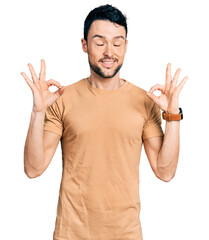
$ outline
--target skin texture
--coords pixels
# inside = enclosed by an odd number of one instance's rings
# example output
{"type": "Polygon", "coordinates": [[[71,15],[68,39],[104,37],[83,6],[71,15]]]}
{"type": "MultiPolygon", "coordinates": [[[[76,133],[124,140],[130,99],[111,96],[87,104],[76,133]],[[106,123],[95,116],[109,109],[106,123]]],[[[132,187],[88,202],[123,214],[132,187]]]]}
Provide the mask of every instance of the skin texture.
{"type": "MultiPolygon", "coordinates": [[[[23,72],[21,73],[24,78],[31,89],[33,94],[33,106],[30,123],[24,149],[24,168],[26,175],[30,178],[34,178],[39,176],[46,170],[52,159],[60,140],[60,136],[54,133],[43,130],[44,117],[46,109],[49,105],[53,104],[56,99],[62,94],[64,89],[59,82],[52,79],[46,81],[46,69],[45,62],[42,58],[41,63],[41,70],[38,78],[32,66],[29,62],[28,66],[32,76],[32,80],[23,72]],[[51,85],[55,85],[59,89],[53,93],[48,90],[51,85]]],[[[109,21],[99,20],[95,20],[91,26],[88,34],[87,43],[83,37],[81,41],[83,51],[88,54],[88,60],[90,68],[90,76],[88,79],[92,86],[102,89],[110,90],[111,89],[116,89],[121,86],[124,82],[119,76],[127,49],[128,41],[126,37],[125,27],[113,23],[109,21]],[[102,60],[111,61],[115,61],[113,65],[103,65],[102,60]]],[[[144,140],[144,148],[153,171],[158,178],[166,182],[170,181],[174,176],[177,166],[179,154],[179,135],[180,121],[166,122],[165,133],[164,137],[155,137],[144,140]]],[[[177,85],[180,69],[177,70],[173,78],[171,76],[171,64],[168,63],[166,71],[166,78],[165,85],[158,84],[152,87],[147,94],[162,110],[171,113],[178,113],[179,105],[179,94],[185,83],[188,77],[185,77],[177,87],[177,85]],[[157,90],[161,90],[161,96],[158,97],[153,94],[157,90]]]]}
{"type": "Polygon", "coordinates": [[[43,127],[46,108],[55,102],[56,99],[63,93],[64,87],[59,82],[52,79],[46,81],[46,68],[45,61],[41,58],[41,69],[40,73],[38,77],[34,70],[33,66],[29,62],[28,66],[32,77],[32,81],[23,71],[21,74],[30,88],[32,92],[33,96],[33,105],[30,122],[24,148],[24,171],[29,178],[34,178],[40,176],[46,169],[50,163],[60,140],[60,136],[54,133],[46,131],[43,131],[43,127]],[[49,87],[52,85],[56,86],[59,89],[52,93],[49,91],[49,87]]]}
{"type": "MultiPolygon", "coordinates": [[[[179,156],[180,134],[179,135],[180,127],[180,121],[166,121],[165,132],[164,138],[158,137],[147,139],[144,140],[144,147],[151,166],[156,176],[160,179],[167,182],[171,180],[174,176],[176,171],[179,156]]],[[[179,114],[179,94],[182,89],[188,78],[186,75],[177,87],[178,80],[181,69],[178,68],[172,79],[171,72],[171,63],[168,63],[166,71],[166,76],[165,85],[158,84],[152,87],[148,93],[147,91],[147,95],[164,111],[171,114],[179,114]],[[157,90],[161,91],[161,96],[156,96],[152,93],[157,90]]]]}
{"type": "Polygon", "coordinates": [[[88,54],[88,59],[90,66],[90,73],[89,82],[95,87],[103,89],[116,89],[122,85],[123,81],[119,77],[119,71],[122,66],[127,48],[128,42],[126,38],[126,32],[124,27],[113,23],[109,21],[99,20],[95,20],[92,24],[89,31],[87,41],[87,43],[84,38],[81,39],[82,47],[83,51],[88,54]],[[111,61],[115,61],[114,65],[109,67],[102,66],[102,60],[111,61]]]}

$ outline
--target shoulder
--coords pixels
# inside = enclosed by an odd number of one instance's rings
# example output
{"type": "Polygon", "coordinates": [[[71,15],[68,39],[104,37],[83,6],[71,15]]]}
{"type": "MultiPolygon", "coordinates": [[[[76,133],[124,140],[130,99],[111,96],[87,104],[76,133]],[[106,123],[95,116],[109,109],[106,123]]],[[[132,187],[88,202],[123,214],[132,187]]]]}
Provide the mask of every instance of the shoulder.
{"type": "Polygon", "coordinates": [[[130,82],[129,83],[129,87],[131,95],[137,99],[140,99],[141,103],[142,101],[144,105],[147,105],[147,103],[149,104],[153,104],[153,101],[148,97],[146,93],[147,91],[144,89],[130,82]]]}
{"type": "Polygon", "coordinates": [[[155,104],[152,99],[149,98],[146,93],[147,91],[144,89],[130,82],[129,83],[130,87],[130,91],[131,95],[132,96],[134,100],[138,101],[139,107],[140,105],[140,110],[147,116],[149,115],[155,105],[155,104]]]}
{"type": "Polygon", "coordinates": [[[66,85],[63,91],[63,94],[59,97],[63,100],[64,99],[69,99],[70,96],[72,98],[74,96],[79,95],[79,93],[83,87],[84,83],[84,79],[80,79],[82,80],[79,80],[73,83],[66,85]]]}
{"type": "Polygon", "coordinates": [[[145,90],[142,88],[136,85],[131,82],[129,82],[129,86],[132,91],[139,94],[144,95],[146,95],[146,90],[145,90]]]}
{"type": "Polygon", "coordinates": [[[73,83],[66,85],[64,90],[63,93],[63,94],[67,94],[77,90],[82,86],[83,86],[84,79],[80,79],[82,80],[79,80],[73,83]]]}
{"type": "Polygon", "coordinates": [[[57,98],[56,103],[59,107],[61,109],[70,109],[72,107],[73,103],[77,101],[82,94],[83,93],[84,85],[84,78],[82,79],[77,81],[73,83],[67,85],[66,84],[62,94],[57,98]]]}

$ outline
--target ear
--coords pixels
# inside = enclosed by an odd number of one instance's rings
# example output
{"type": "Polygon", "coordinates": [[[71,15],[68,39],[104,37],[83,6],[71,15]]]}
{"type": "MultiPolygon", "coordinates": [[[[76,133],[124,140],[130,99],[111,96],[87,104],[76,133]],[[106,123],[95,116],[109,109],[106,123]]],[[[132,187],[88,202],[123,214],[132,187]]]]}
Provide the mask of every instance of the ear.
{"type": "Polygon", "coordinates": [[[82,37],[81,42],[83,51],[86,53],[88,52],[88,49],[86,40],[83,38],[82,37]]]}
{"type": "Polygon", "coordinates": [[[126,54],[128,44],[128,40],[126,38],[126,47],[125,52],[126,54]]]}

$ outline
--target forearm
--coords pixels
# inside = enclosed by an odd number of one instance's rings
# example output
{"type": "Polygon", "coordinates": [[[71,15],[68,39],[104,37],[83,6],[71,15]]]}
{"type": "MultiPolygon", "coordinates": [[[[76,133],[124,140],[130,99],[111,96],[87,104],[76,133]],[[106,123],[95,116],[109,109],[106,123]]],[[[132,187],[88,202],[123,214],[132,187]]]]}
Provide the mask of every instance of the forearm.
{"type": "Polygon", "coordinates": [[[44,157],[43,138],[43,126],[45,114],[45,111],[41,112],[38,112],[32,111],[31,116],[30,123],[29,127],[25,144],[24,153],[24,170],[27,175],[31,177],[35,176],[38,172],[42,169],[44,161],[44,157]]]}
{"type": "Polygon", "coordinates": [[[160,152],[159,151],[157,162],[158,174],[161,178],[165,179],[169,179],[173,177],[175,173],[177,166],[179,154],[180,133],[180,121],[166,121],[165,131],[163,143],[160,152]]]}

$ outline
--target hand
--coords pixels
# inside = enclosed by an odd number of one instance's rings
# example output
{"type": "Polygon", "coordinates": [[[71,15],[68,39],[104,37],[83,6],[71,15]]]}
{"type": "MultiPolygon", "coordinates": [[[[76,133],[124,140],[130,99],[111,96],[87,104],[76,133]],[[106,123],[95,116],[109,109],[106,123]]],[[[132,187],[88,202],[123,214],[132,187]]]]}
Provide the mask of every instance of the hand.
{"type": "Polygon", "coordinates": [[[171,71],[171,63],[168,63],[166,71],[166,78],[165,85],[157,84],[151,88],[149,92],[145,92],[160,108],[162,110],[168,113],[173,114],[178,114],[179,112],[179,94],[188,78],[187,76],[183,78],[183,79],[177,87],[178,78],[181,70],[179,67],[177,70],[172,80],[171,71]],[[159,96],[154,95],[153,92],[157,90],[161,90],[161,95],[159,96]]]}
{"type": "Polygon", "coordinates": [[[62,95],[63,91],[65,87],[61,85],[58,81],[51,79],[47,81],[45,80],[46,74],[45,60],[41,59],[41,70],[38,78],[34,70],[33,66],[29,63],[28,66],[32,76],[32,81],[29,79],[27,75],[23,72],[21,72],[21,74],[24,78],[31,89],[33,93],[33,110],[37,112],[41,111],[45,111],[48,106],[52,105],[59,96],[62,95]],[[56,86],[59,89],[53,93],[49,91],[49,87],[52,85],[56,86]]]}

